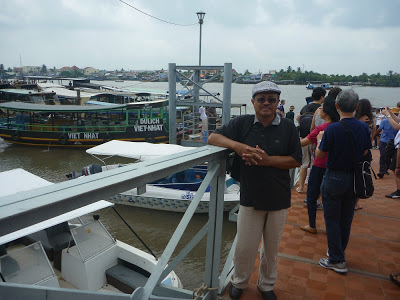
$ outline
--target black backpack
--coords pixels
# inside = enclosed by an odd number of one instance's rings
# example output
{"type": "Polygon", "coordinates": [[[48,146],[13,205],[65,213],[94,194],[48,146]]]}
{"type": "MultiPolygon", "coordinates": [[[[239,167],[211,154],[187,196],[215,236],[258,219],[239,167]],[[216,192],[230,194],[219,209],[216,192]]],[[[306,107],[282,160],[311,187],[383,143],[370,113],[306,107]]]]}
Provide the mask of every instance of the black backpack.
{"type": "Polygon", "coordinates": [[[301,138],[305,138],[310,132],[310,130],[314,113],[316,111],[309,111],[309,105],[306,105],[306,110],[300,117],[299,126],[300,136],[301,138]]]}

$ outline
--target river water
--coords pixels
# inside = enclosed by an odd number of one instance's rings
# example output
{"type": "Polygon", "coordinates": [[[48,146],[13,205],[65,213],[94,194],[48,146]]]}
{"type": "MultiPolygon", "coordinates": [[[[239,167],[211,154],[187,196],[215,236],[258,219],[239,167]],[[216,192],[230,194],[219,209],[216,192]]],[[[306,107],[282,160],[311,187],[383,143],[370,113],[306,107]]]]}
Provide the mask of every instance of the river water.
{"type": "MultiPolygon", "coordinates": [[[[6,144],[2,143],[0,147],[0,172],[16,168],[22,168],[34,174],[52,182],[59,182],[67,180],[65,175],[74,170],[80,171],[82,167],[99,162],[82,149],[58,149],[52,148],[48,149],[6,144]]],[[[122,207],[117,205],[116,209],[147,244],[157,256],[161,255],[180,220],[182,214],[156,211],[131,207],[122,207]]],[[[200,286],[203,282],[204,266],[206,251],[206,237],[201,242],[180,264],[175,270],[186,289],[193,289],[200,286]]],[[[352,87],[362,98],[368,98],[375,107],[388,106],[394,107],[400,99],[400,88],[364,87],[352,87]]],[[[108,209],[101,213],[101,220],[113,236],[120,240],[146,251],[139,241],[128,229],[112,210],[108,209]]],[[[306,89],[305,86],[284,85],[280,86],[282,91],[281,98],[286,100],[286,111],[290,105],[294,105],[296,114],[305,103],[305,97],[310,96],[312,91],[306,89]]],[[[132,89],[146,89],[155,91],[166,92],[168,88],[168,82],[139,82],[135,81],[117,82],[106,81],[98,82],[94,83],[117,87],[128,87],[132,89]]],[[[207,221],[207,215],[195,215],[173,255],[177,255],[180,251],[202,227],[207,221]]],[[[232,103],[239,104],[247,103],[247,113],[253,112],[250,100],[252,85],[232,84],[232,103]]],[[[232,244],[236,231],[236,223],[230,222],[227,214],[225,214],[223,227],[222,254],[222,262],[224,262],[232,244]]],[[[223,83],[210,83],[204,86],[208,91],[222,93],[223,83]]],[[[116,158],[107,162],[111,163],[129,162],[116,158]]],[[[183,87],[178,83],[177,90],[183,87]]]]}

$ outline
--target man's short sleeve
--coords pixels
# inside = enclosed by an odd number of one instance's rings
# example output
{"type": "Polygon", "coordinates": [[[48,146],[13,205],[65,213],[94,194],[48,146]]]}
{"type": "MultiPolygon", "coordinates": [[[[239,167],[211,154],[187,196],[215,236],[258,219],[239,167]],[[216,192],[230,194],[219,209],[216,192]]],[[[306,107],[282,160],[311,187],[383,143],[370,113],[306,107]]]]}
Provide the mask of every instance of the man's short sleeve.
{"type": "Polygon", "coordinates": [[[243,122],[245,115],[241,115],[243,116],[238,116],[232,119],[226,124],[219,127],[214,131],[214,133],[223,135],[224,136],[232,140],[238,141],[241,130],[242,130],[241,125],[243,122]]]}
{"type": "Polygon", "coordinates": [[[309,105],[307,105],[303,106],[303,107],[300,111],[300,115],[304,114],[307,110],[307,106],[309,105]]]}

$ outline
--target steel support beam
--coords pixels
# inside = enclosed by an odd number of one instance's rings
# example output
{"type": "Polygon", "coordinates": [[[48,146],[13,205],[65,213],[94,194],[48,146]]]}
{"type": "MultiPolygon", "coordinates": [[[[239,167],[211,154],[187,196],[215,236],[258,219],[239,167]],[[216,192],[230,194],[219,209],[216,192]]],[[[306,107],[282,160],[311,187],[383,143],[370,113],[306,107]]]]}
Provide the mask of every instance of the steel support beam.
{"type": "Polygon", "coordinates": [[[176,69],[179,70],[223,70],[224,68],[224,66],[176,66],[176,69]]]}
{"type": "Polygon", "coordinates": [[[225,63],[224,66],[224,71],[223,92],[223,99],[222,120],[222,124],[226,124],[229,122],[231,114],[231,98],[232,76],[232,63],[225,63]]]}

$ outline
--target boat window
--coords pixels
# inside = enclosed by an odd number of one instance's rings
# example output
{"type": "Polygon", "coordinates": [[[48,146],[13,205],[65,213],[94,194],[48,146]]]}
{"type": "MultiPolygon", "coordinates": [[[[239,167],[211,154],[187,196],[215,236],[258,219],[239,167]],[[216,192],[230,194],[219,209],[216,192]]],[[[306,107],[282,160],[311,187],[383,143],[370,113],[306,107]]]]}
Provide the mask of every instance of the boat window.
{"type": "Polygon", "coordinates": [[[32,95],[31,98],[32,98],[32,102],[38,104],[42,104],[44,103],[44,99],[43,99],[42,95],[32,95]]]}
{"type": "Polygon", "coordinates": [[[152,118],[161,118],[163,117],[162,112],[162,108],[153,108],[152,111],[152,118]]]}
{"type": "Polygon", "coordinates": [[[115,241],[109,233],[103,226],[100,221],[94,221],[90,223],[73,229],[71,229],[72,236],[74,240],[83,261],[86,261],[100,253],[115,244],[115,241]]]}
{"type": "Polygon", "coordinates": [[[23,248],[9,253],[1,257],[0,258],[0,271],[6,282],[25,284],[37,284],[55,276],[54,272],[40,242],[35,243],[23,248]]]}
{"type": "Polygon", "coordinates": [[[151,114],[151,108],[144,108],[142,109],[140,114],[141,118],[150,118],[151,114]]]}

